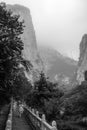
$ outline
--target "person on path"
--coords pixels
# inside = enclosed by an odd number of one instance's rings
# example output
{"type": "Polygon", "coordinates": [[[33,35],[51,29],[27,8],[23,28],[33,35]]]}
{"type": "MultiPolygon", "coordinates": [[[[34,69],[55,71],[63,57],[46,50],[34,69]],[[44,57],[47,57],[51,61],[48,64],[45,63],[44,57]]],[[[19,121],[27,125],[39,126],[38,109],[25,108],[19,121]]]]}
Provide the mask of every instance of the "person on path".
{"type": "Polygon", "coordinates": [[[13,110],[16,111],[17,107],[17,102],[15,101],[13,105],[13,110]]]}

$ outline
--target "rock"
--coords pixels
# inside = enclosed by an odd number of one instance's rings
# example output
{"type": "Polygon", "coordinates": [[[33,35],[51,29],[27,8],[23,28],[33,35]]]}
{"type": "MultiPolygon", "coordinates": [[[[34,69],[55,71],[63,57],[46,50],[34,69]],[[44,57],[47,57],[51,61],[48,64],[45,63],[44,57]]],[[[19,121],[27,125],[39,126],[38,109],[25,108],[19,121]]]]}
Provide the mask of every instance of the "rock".
{"type": "Polygon", "coordinates": [[[32,63],[33,67],[33,68],[35,71],[34,75],[36,72],[40,72],[42,70],[43,66],[43,64],[38,52],[36,39],[35,32],[32,21],[32,16],[31,18],[30,10],[27,8],[23,6],[19,5],[15,4],[17,5],[7,5],[7,9],[9,9],[14,13],[12,14],[16,14],[20,15],[20,20],[24,20],[24,26],[25,24],[24,32],[21,37],[22,37],[22,40],[24,44],[24,49],[23,54],[26,60],[28,60],[32,63]]]}
{"type": "Polygon", "coordinates": [[[67,76],[65,77],[68,77],[72,78],[72,75],[73,77],[75,70],[76,72],[77,65],[77,61],[74,60],[68,57],[63,55],[56,50],[54,49],[49,47],[49,48],[47,47],[39,46],[39,53],[43,61],[44,67],[45,67],[45,71],[47,75],[48,76],[49,76],[51,80],[54,80],[56,78],[57,80],[57,77],[56,76],[60,74],[65,75],[67,76]]]}
{"type": "Polygon", "coordinates": [[[85,34],[82,38],[81,42],[80,43],[80,55],[78,65],[76,76],[76,79],[80,85],[81,83],[84,79],[84,73],[87,69],[87,34],[85,34]]]}

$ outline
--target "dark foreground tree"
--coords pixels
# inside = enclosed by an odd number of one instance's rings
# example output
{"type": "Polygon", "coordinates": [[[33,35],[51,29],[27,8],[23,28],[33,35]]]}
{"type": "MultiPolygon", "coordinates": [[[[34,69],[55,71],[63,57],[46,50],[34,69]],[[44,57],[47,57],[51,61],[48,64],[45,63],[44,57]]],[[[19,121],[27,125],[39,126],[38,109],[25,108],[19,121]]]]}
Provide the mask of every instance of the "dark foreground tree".
{"type": "Polygon", "coordinates": [[[20,65],[21,63],[22,65],[27,67],[27,71],[28,69],[29,64],[30,66],[30,62],[23,59],[22,55],[23,45],[24,45],[21,39],[21,33],[22,35],[24,28],[24,24],[23,26],[24,21],[19,21],[19,17],[21,16],[17,15],[13,15],[13,13],[9,10],[6,9],[6,4],[4,3],[0,3],[0,90],[4,89],[6,91],[8,95],[11,94],[12,88],[14,84],[15,78],[17,74],[18,71],[19,73],[20,65]]]}
{"type": "Polygon", "coordinates": [[[58,89],[57,85],[59,84],[55,83],[54,83],[50,81],[49,80],[42,71],[40,74],[40,76],[39,80],[34,83],[34,88],[28,96],[27,100],[27,104],[32,107],[34,108],[34,107],[38,109],[41,113],[45,113],[47,118],[47,120],[51,121],[55,119],[56,117],[56,116],[58,109],[58,103],[60,99],[63,95],[63,92],[62,91],[58,89]]]}

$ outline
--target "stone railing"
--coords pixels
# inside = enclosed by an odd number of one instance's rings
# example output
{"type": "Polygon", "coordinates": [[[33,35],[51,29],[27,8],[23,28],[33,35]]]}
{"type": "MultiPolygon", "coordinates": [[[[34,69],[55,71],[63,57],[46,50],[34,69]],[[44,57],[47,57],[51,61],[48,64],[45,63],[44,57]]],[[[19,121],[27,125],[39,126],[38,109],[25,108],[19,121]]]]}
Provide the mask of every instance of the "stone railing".
{"type": "Polygon", "coordinates": [[[42,118],[39,117],[39,112],[34,110],[35,109],[28,108],[30,107],[25,106],[25,110],[26,108],[29,113],[29,117],[35,127],[40,130],[57,130],[57,125],[55,120],[54,122],[53,120],[52,125],[49,125],[46,121],[45,114],[42,115],[42,118]]]}
{"type": "Polygon", "coordinates": [[[10,110],[6,124],[6,126],[5,130],[12,130],[12,104],[11,102],[11,106],[10,110]]]}

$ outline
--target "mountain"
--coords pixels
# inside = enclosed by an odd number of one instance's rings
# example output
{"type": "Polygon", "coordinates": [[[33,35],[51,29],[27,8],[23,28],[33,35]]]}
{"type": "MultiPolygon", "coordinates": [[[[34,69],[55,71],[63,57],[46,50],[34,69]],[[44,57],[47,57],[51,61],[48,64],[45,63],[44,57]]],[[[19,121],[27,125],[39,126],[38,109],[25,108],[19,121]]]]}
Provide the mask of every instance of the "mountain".
{"type": "Polygon", "coordinates": [[[43,64],[38,52],[37,45],[37,43],[35,33],[34,27],[32,22],[32,18],[30,12],[31,11],[27,8],[23,6],[19,5],[15,4],[17,5],[7,5],[7,9],[9,10],[9,9],[13,12],[14,16],[15,14],[20,15],[20,19],[18,20],[24,20],[24,26],[25,24],[24,32],[21,36],[22,40],[24,43],[24,49],[23,54],[26,60],[30,60],[33,65],[33,68],[38,71],[41,71],[43,67],[43,64]]]}
{"type": "Polygon", "coordinates": [[[45,71],[46,73],[50,78],[50,79],[54,80],[53,79],[60,77],[60,75],[62,75],[61,77],[65,77],[65,75],[67,79],[69,77],[72,78],[72,75],[73,77],[75,71],[77,67],[77,61],[74,60],[68,57],[64,56],[54,49],[42,46],[39,46],[39,52],[42,59],[45,67],[45,71]]]}
{"type": "Polygon", "coordinates": [[[84,73],[87,69],[87,34],[84,34],[80,43],[80,54],[79,58],[78,67],[76,75],[76,79],[80,85],[81,83],[84,79],[84,73]]]}

